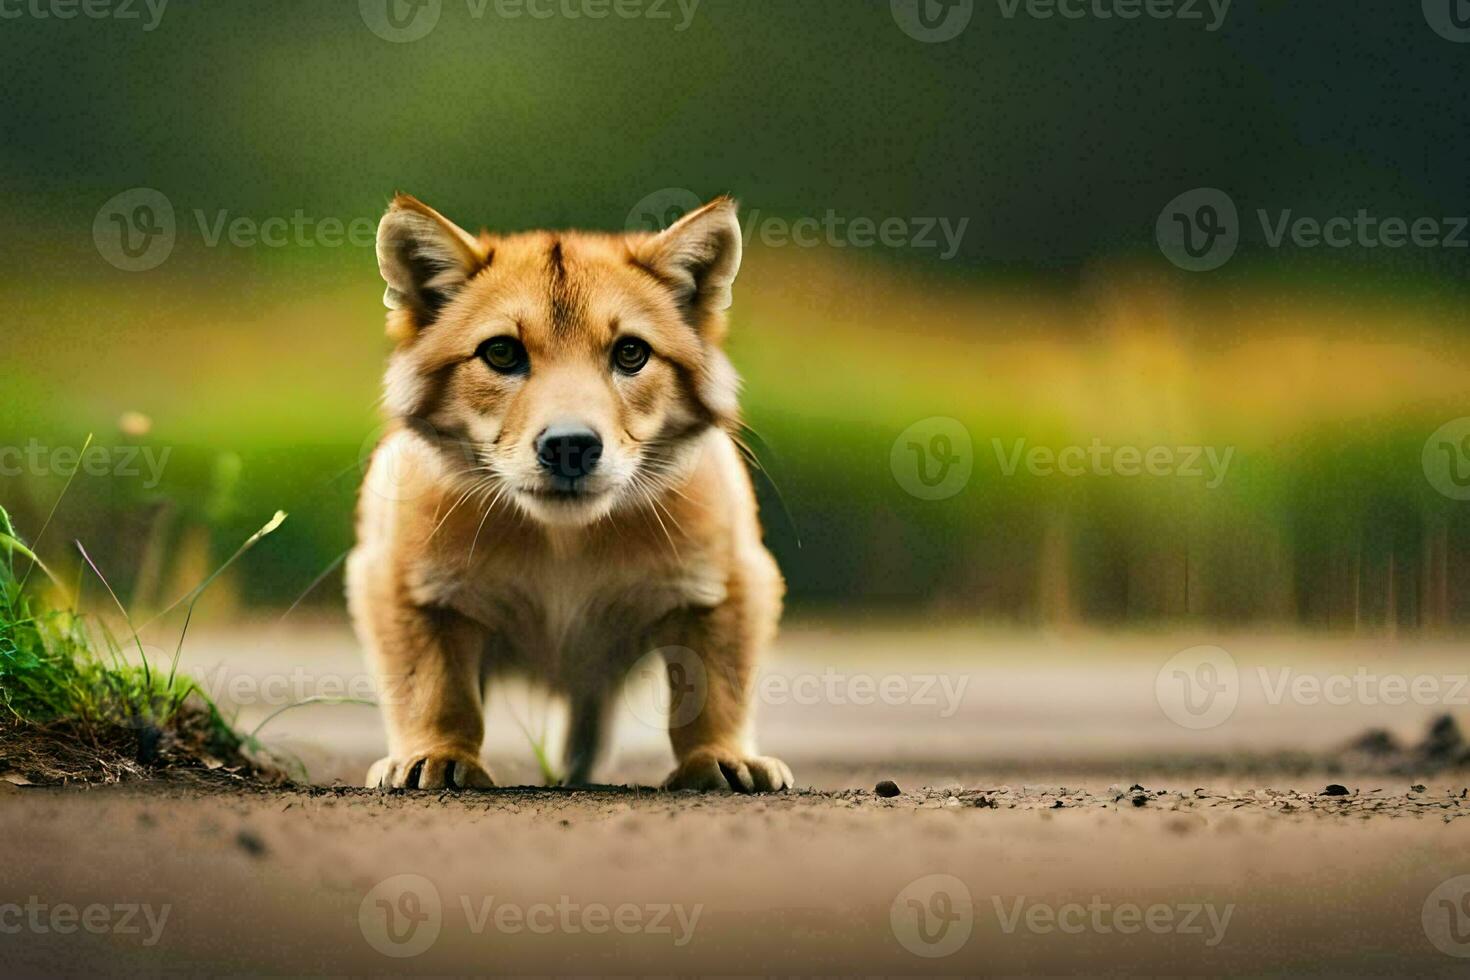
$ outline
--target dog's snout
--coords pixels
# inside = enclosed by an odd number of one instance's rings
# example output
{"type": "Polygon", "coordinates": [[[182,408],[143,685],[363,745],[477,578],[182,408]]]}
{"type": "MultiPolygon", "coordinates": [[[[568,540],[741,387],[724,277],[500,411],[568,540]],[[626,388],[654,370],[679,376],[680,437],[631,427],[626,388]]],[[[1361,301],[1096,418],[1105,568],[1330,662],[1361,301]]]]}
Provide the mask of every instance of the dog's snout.
{"type": "Polygon", "coordinates": [[[577,479],[589,475],[595,468],[602,455],[602,440],[596,432],[582,424],[554,424],[543,431],[536,440],[537,458],[542,467],[552,475],[566,479],[577,479]]]}

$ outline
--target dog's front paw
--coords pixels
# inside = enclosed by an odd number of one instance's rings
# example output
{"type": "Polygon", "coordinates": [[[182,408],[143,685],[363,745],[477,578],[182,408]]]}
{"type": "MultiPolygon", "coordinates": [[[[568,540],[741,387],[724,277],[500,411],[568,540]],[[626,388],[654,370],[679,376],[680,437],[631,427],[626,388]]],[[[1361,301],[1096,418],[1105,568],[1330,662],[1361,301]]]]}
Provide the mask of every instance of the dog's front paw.
{"type": "Polygon", "coordinates": [[[366,781],[367,788],[452,789],[479,788],[493,788],[495,784],[492,777],[473,754],[453,751],[432,751],[408,754],[401,757],[384,757],[370,768],[366,781]]]}
{"type": "Polygon", "coordinates": [[[704,750],[692,754],[684,760],[664,784],[667,789],[690,789],[703,791],[772,792],[788,789],[795,785],[791,769],[782,761],[773,757],[748,756],[717,750],[704,750]]]}

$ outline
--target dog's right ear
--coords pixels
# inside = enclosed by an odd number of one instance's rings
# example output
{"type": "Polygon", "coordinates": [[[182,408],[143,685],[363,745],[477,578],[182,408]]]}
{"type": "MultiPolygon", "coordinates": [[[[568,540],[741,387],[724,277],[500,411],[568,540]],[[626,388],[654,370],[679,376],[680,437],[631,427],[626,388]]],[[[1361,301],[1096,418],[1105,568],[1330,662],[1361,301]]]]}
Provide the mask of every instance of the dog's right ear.
{"type": "Polygon", "coordinates": [[[482,243],[429,206],[408,195],[398,193],[379,224],[376,245],[379,268],[386,285],[384,303],[390,310],[390,332],[403,341],[433,321],[440,310],[484,264],[487,253],[482,243]]]}

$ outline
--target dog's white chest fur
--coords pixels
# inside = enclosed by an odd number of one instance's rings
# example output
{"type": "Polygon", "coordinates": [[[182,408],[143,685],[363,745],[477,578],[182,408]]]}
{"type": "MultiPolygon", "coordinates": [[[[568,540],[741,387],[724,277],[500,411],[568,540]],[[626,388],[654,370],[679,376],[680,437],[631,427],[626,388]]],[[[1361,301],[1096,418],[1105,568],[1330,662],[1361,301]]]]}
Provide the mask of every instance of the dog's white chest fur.
{"type": "Polygon", "coordinates": [[[515,573],[443,563],[424,564],[414,590],[414,601],[427,606],[447,606],[485,626],[493,637],[491,655],[503,664],[551,678],[592,660],[635,658],[645,652],[638,644],[663,618],[681,609],[712,608],[727,598],[726,580],[720,566],[697,555],[680,555],[680,561],[651,568],[617,562],[597,562],[572,550],[562,554],[541,556],[522,565],[515,573]]]}

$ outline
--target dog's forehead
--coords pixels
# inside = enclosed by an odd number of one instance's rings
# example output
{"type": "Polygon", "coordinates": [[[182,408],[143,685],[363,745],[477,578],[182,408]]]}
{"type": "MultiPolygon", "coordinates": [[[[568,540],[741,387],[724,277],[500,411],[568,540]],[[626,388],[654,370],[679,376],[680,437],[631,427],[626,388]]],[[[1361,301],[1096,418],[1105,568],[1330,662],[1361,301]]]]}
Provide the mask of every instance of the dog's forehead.
{"type": "Polygon", "coordinates": [[[470,320],[496,319],[513,322],[523,341],[530,345],[562,346],[605,343],[620,326],[657,320],[658,286],[632,259],[626,242],[620,236],[537,232],[493,240],[487,265],[471,282],[473,310],[470,320]]]}

